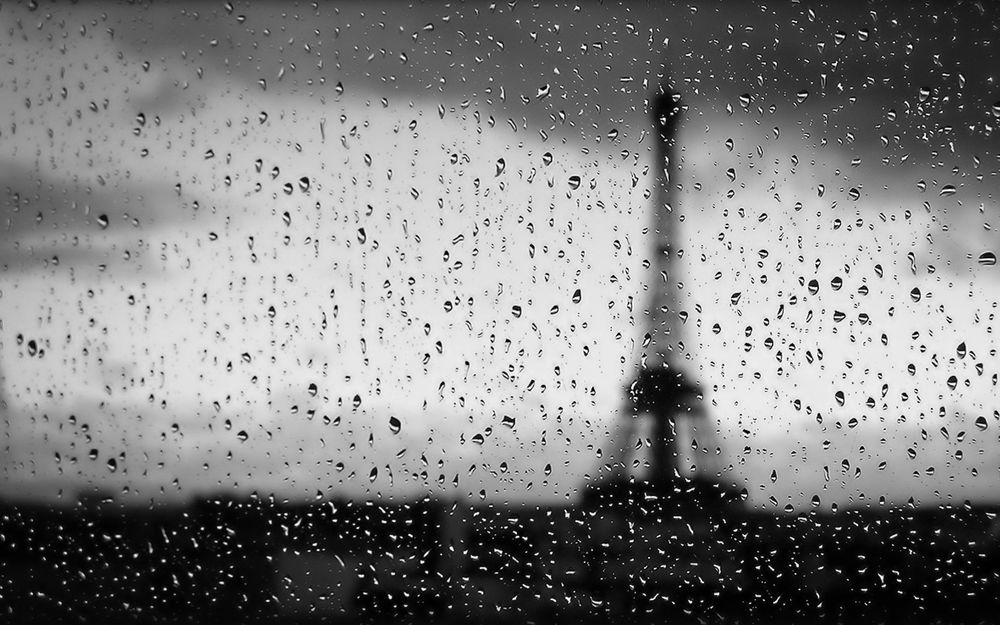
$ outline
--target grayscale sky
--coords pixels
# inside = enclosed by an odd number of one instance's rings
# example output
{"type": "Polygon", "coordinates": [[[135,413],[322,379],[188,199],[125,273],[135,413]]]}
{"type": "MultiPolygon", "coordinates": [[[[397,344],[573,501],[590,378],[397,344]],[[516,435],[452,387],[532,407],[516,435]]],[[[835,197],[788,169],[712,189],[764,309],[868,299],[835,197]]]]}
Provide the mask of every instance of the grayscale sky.
{"type": "Polygon", "coordinates": [[[94,486],[143,504],[224,491],[274,493],[278,498],[464,496],[506,503],[572,502],[605,465],[623,459],[624,386],[633,376],[657,277],[644,267],[660,234],[653,229],[657,170],[646,99],[669,74],[686,105],[674,182],[681,228],[685,364],[706,390],[707,416],[690,435],[706,450],[681,459],[748,488],[750,506],[772,509],[867,505],[883,497],[890,502],[994,501],[1000,488],[995,323],[998,166],[995,131],[1000,119],[995,11],[973,3],[953,8],[828,4],[533,5],[348,3],[330,6],[214,3],[0,7],[0,187],[3,191],[0,371],[5,408],[1,492],[6,496],[70,500],[94,486]]]}

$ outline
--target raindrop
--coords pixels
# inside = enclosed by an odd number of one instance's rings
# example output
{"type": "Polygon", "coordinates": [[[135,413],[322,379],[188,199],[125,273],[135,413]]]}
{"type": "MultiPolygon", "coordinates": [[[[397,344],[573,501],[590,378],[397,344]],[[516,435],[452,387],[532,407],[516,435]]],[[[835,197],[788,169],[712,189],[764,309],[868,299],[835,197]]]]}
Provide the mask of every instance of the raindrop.
{"type": "Polygon", "coordinates": [[[390,431],[394,434],[398,434],[401,429],[401,423],[399,419],[394,416],[389,416],[389,427],[390,431]]]}
{"type": "Polygon", "coordinates": [[[984,266],[995,266],[997,262],[996,253],[989,251],[981,254],[978,259],[978,264],[984,266]]]}

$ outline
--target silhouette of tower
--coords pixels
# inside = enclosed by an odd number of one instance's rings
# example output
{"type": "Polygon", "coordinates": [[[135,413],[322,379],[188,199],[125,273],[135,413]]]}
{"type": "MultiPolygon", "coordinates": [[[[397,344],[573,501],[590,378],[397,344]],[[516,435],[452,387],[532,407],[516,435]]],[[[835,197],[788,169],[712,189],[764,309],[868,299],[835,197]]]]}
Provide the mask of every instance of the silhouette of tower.
{"type": "Polygon", "coordinates": [[[675,425],[678,415],[696,413],[701,392],[685,375],[680,365],[682,346],[680,331],[677,260],[680,249],[676,243],[680,220],[672,200],[671,171],[676,168],[676,136],[683,109],[679,94],[667,89],[655,95],[651,102],[650,111],[657,141],[657,162],[658,184],[653,216],[655,244],[654,250],[656,277],[650,291],[648,323],[640,359],[640,372],[629,388],[629,396],[636,414],[649,414],[654,419],[650,481],[664,485],[674,481],[677,456],[675,425]]]}

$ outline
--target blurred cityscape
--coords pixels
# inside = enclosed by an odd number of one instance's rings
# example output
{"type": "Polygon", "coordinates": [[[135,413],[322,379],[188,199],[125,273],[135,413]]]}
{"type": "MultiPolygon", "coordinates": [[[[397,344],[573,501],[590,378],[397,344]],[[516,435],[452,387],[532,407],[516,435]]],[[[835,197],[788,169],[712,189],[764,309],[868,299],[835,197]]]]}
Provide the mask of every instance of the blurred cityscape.
{"type": "Polygon", "coordinates": [[[125,509],[109,497],[88,495],[74,508],[6,504],[0,513],[0,621],[24,623],[81,622],[222,623],[417,622],[534,623],[573,622],[851,622],[989,622],[1000,605],[1000,525],[996,509],[965,507],[926,509],[912,507],[777,516],[750,512],[728,494],[705,484],[684,481],[671,492],[655,493],[636,484],[613,489],[613,496],[593,490],[581,506],[478,506],[427,499],[405,504],[324,500],[298,506],[264,499],[211,498],[183,507],[125,509]]]}

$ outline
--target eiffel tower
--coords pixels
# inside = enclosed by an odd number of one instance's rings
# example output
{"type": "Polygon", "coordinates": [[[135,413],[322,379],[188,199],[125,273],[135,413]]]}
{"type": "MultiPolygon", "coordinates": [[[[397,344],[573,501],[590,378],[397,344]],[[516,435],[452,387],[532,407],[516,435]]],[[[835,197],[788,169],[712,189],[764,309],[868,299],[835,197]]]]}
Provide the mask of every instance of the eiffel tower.
{"type": "Polygon", "coordinates": [[[677,260],[682,252],[677,244],[680,216],[673,202],[673,184],[669,176],[677,169],[677,136],[684,109],[680,94],[662,87],[650,100],[650,116],[657,141],[656,168],[658,177],[653,218],[655,282],[651,286],[646,331],[640,356],[639,373],[626,389],[625,418],[630,419],[628,441],[636,440],[636,424],[642,419],[652,419],[651,450],[647,477],[639,483],[630,478],[622,478],[591,487],[586,497],[592,503],[626,498],[640,501],[653,499],[672,500],[678,505],[702,505],[704,496],[727,503],[734,503],[735,491],[715,483],[701,472],[693,477],[682,477],[678,470],[677,424],[682,420],[705,420],[701,390],[682,367],[683,349],[679,303],[677,260]]]}

